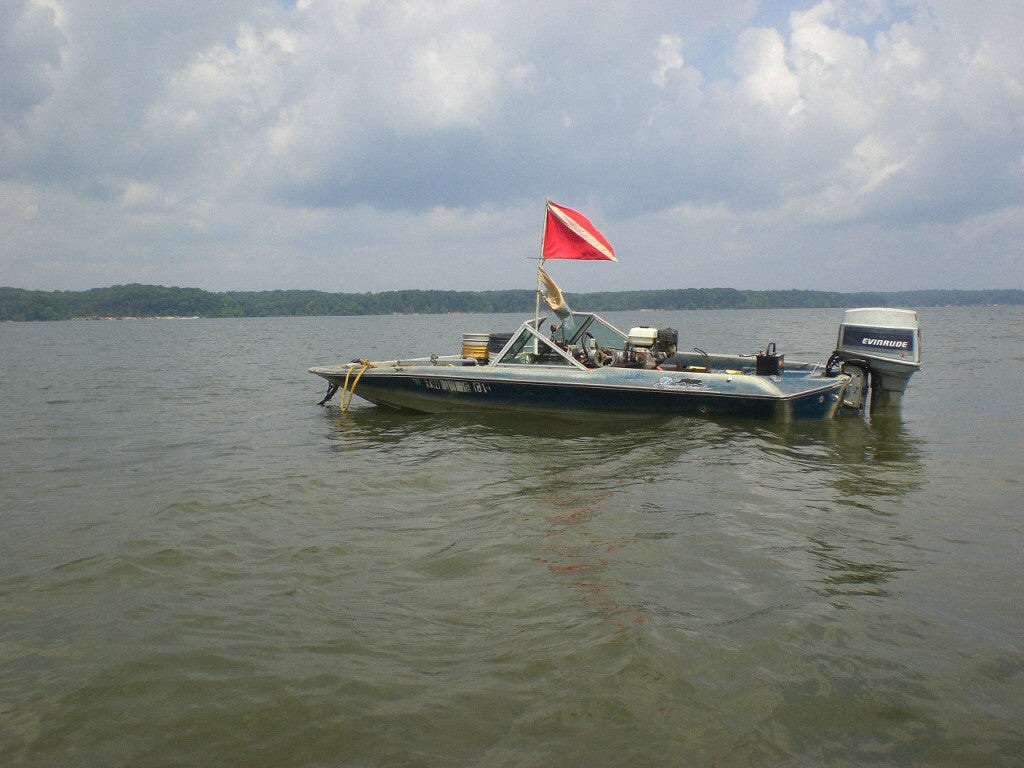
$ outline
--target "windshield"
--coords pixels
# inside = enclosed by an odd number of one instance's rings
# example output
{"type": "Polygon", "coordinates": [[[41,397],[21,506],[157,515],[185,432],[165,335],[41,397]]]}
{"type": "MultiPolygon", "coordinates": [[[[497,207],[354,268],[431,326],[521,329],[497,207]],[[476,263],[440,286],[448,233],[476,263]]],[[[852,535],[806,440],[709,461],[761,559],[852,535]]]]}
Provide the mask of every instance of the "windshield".
{"type": "Polygon", "coordinates": [[[540,330],[545,327],[546,320],[531,320],[525,323],[497,362],[501,364],[530,365],[570,366],[585,369],[605,366],[620,358],[628,340],[627,336],[599,316],[588,313],[573,313],[574,323],[567,329],[566,325],[552,326],[550,338],[540,330]]]}
{"type": "Polygon", "coordinates": [[[620,331],[596,315],[581,315],[585,319],[579,326],[569,342],[569,346],[579,346],[588,347],[592,346],[622,349],[628,337],[620,331]]]}
{"type": "Polygon", "coordinates": [[[574,366],[575,364],[569,359],[548,340],[534,334],[529,328],[524,326],[518,335],[498,362],[503,364],[556,365],[574,366]]]}

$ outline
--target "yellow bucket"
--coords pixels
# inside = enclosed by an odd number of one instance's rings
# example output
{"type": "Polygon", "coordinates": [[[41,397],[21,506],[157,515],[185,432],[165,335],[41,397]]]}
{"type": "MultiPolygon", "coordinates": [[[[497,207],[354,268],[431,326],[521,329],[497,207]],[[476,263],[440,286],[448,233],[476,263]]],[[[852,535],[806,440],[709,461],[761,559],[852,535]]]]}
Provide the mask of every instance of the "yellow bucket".
{"type": "Polygon", "coordinates": [[[477,359],[481,361],[488,361],[488,354],[489,334],[468,333],[463,335],[462,344],[462,357],[477,359]]]}

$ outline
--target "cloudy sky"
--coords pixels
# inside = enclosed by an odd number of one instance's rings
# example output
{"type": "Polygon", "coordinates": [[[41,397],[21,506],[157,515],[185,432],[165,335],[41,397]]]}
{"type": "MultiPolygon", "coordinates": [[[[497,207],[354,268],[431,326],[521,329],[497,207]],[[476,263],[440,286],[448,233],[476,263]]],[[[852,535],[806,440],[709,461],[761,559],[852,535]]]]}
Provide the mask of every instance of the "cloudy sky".
{"type": "Polygon", "coordinates": [[[530,288],[547,197],[585,213],[615,246],[620,263],[558,262],[550,270],[566,291],[671,287],[802,288],[837,290],[1024,287],[1024,4],[1017,0],[897,0],[594,2],[271,0],[0,0],[0,285],[52,290],[137,282],[229,289],[314,288],[333,291],[530,288]]]}

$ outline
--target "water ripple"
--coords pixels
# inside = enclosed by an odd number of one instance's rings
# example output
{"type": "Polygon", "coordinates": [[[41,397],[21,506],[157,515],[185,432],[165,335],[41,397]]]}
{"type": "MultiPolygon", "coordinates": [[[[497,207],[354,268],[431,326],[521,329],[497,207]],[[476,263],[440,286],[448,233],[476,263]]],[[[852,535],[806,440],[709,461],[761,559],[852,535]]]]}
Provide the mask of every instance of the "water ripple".
{"type": "MultiPolygon", "coordinates": [[[[323,358],[402,354],[409,336],[458,342],[466,317],[47,324],[3,326],[5,397],[0,404],[0,758],[3,765],[823,765],[1013,765],[1023,749],[1019,510],[1021,414],[1003,406],[1018,365],[992,364],[1021,333],[992,311],[948,309],[922,314],[936,346],[912,384],[902,419],[843,419],[822,424],[759,424],[678,419],[617,423],[408,415],[356,404],[347,414],[315,406],[318,388],[303,371],[323,358]],[[966,347],[977,360],[977,385],[966,391],[955,351],[966,347]],[[75,370],[75,380],[52,377],[51,370],[75,370]]],[[[665,323],[725,344],[772,327],[806,329],[835,320],[831,311],[666,314],[665,323]]],[[[473,317],[475,327],[508,328],[514,317],[473,317]]]]}

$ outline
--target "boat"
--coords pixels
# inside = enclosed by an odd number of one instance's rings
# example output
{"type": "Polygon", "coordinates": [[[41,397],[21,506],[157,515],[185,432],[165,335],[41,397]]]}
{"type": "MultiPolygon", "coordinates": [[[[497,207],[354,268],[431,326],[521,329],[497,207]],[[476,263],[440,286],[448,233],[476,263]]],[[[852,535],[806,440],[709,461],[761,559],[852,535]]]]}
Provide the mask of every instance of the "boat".
{"type": "Polygon", "coordinates": [[[378,361],[360,359],[339,365],[309,368],[310,372],[327,380],[329,388],[322,405],[341,390],[345,410],[354,395],[382,407],[427,413],[509,411],[580,418],[601,414],[624,416],[678,415],[793,420],[833,418],[841,410],[862,411],[869,397],[872,412],[897,409],[911,374],[920,368],[918,323],[913,310],[870,308],[846,310],[835,351],[825,363],[790,362],[771,344],[758,354],[710,354],[698,348],[691,352],[677,351],[678,332],[670,328],[633,327],[626,334],[595,313],[571,312],[573,330],[553,322],[545,332],[546,319],[528,318],[514,334],[466,334],[462,353],[378,361]]]}
{"type": "Polygon", "coordinates": [[[914,310],[886,308],[847,309],[840,325],[836,348],[824,363],[788,362],[773,343],[751,354],[710,354],[697,347],[691,352],[679,351],[676,329],[635,326],[624,332],[594,312],[573,312],[543,266],[548,258],[616,259],[610,246],[583,215],[548,201],[535,313],[513,333],[465,334],[460,354],[443,354],[378,361],[359,359],[338,365],[311,367],[309,371],[329,382],[323,406],[340,390],[342,411],[346,411],[355,396],[382,407],[425,413],[506,411],[568,418],[669,416],[728,417],[779,420],[829,419],[844,411],[897,411],[911,375],[920,368],[920,328],[914,310]],[[540,314],[541,298],[551,312],[540,314]]]}

